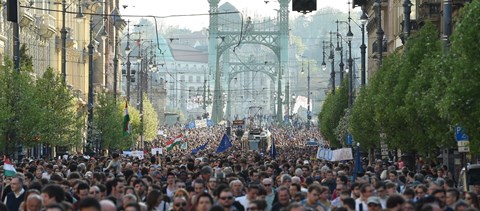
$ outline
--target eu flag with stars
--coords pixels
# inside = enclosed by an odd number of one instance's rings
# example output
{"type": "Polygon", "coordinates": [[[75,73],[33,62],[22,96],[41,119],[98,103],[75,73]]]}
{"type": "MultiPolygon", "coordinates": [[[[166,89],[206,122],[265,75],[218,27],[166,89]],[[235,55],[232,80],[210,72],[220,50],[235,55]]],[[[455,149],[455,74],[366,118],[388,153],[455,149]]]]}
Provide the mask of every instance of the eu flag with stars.
{"type": "Polygon", "coordinates": [[[216,151],[216,153],[220,153],[226,151],[229,147],[233,146],[232,145],[227,135],[225,133],[216,151]]]}

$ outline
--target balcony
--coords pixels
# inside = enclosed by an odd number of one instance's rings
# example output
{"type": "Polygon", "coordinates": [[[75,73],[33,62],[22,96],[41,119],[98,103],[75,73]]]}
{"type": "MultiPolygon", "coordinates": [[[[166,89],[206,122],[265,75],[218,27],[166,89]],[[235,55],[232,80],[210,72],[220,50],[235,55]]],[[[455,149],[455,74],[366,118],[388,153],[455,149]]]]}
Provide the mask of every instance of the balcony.
{"type": "Polygon", "coordinates": [[[20,26],[23,27],[27,27],[31,25],[34,22],[35,18],[31,12],[30,13],[29,9],[23,8],[21,9],[20,10],[20,26]]]}
{"type": "Polygon", "coordinates": [[[57,31],[55,26],[56,18],[49,14],[43,14],[41,18],[42,18],[40,24],[39,32],[40,36],[41,36],[46,39],[51,38],[57,31]]]}
{"type": "Polygon", "coordinates": [[[421,27],[425,24],[426,21],[429,21],[438,26],[440,24],[441,14],[441,2],[438,0],[425,0],[419,4],[418,21],[418,26],[421,27]]]}
{"type": "MultiPolygon", "coordinates": [[[[376,58],[378,57],[377,53],[378,55],[378,40],[375,40],[372,45],[372,58],[376,58]]],[[[387,52],[387,46],[388,48],[387,43],[388,45],[386,38],[385,40],[384,38],[382,47],[383,53],[387,52]]]]}

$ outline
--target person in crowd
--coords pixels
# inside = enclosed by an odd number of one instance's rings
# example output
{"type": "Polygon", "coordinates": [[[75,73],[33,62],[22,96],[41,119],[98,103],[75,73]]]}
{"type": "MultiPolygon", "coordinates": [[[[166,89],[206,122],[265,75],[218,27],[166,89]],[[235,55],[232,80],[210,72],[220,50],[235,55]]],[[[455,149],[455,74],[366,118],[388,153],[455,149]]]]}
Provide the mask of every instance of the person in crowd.
{"type": "Polygon", "coordinates": [[[26,192],[24,188],[23,187],[24,175],[21,173],[16,173],[11,180],[10,183],[11,192],[8,193],[5,198],[4,203],[7,207],[9,211],[18,211],[23,200],[24,200],[26,192]]]}
{"type": "Polygon", "coordinates": [[[58,185],[54,184],[51,184],[46,186],[42,189],[42,193],[41,195],[43,200],[44,206],[47,206],[60,203],[65,200],[65,192],[63,188],[58,185]]]}
{"type": "Polygon", "coordinates": [[[25,202],[25,211],[40,211],[43,207],[43,203],[42,198],[39,194],[35,193],[34,194],[30,194],[27,198],[25,202]]]}
{"type": "Polygon", "coordinates": [[[167,211],[170,209],[170,205],[163,199],[165,198],[163,194],[160,190],[156,189],[154,189],[148,194],[146,203],[148,211],[167,211]]]}
{"type": "Polygon", "coordinates": [[[445,199],[446,206],[451,207],[449,208],[455,209],[455,205],[460,198],[460,193],[457,189],[453,188],[451,188],[446,190],[445,199]]]}
{"type": "Polygon", "coordinates": [[[265,201],[266,200],[254,200],[249,202],[246,210],[249,211],[266,211],[267,205],[265,201]]]}
{"type": "MultiPolygon", "coordinates": [[[[380,201],[378,197],[376,196],[370,196],[367,201],[367,206],[368,206],[367,210],[370,211],[380,211],[382,210],[380,201]]],[[[362,211],[361,209],[360,211],[362,211]]]]}
{"type": "Polygon", "coordinates": [[[360,186],[360,197],[356,199],[356,210],[363,210],[363,211],[368,209],[368,199],[374,195],[374,191],[372,186],[370,184],[366,183],[365,183],[360,186]]]}
{"type": "Polygon", "coordinates": [[[403,196],[399,195],[393,195],[389,197],[388,198],[386,202],[386,209],[388,209],[390,211],[401,211],[403,208],[403,204],[405,203],[405,199],[403,196]]]}
{"type": "Polygon", "coordinates": [[[78,209],[75,210],[82,211],[101,211],[101,206],[99,201],[95,199],[90,197],[86,197],[86,198],[81,199],[79,203],[78,204],[78,209]]]}
{"type": "Polygon", "coordinates": [[[467,192],[465,195],[465,199],[466,203],[468,203],[471,207],[476,209],[480,209],[479,200],[477,194],[473,192],[467,192]]]}
{"type": "Polygon", "coordinates": [[[236,200],[237,201],[246,209],[249,203],[249,202],[256,199],[259,192],[260,187],[256,184],[252,183],[247,187],[247,192],[245,196],[237,197],[236,200]]]}
{"type": "Polygon", "coordinates": [[[271,209],[273,211],[279,211],[282,209],[286,208],[290,205],[291,197],[290,192],[288,188],[284,186],[280,186],[277,190],[276,197],[277,195],[278,201],[275,203],[274,203],[271,209]]]}
{"type": "Polygon", "coordinates": [[[313,184],[308,187],[308,191],[306,199],[305,199],[300,202],[304,207],[309,208],[314,210],[327,211],[328,211],[327,207],[318,201],[321,193],[321,186],[317,184],[313,184]]]}
{"type": "Polygon", "coordinates": [[[172,204],[172,211],[185,211],[189,210],[188,203],[187,204],[187,199],[184,197],[175,197],[172,204]]]}
{"type": "Polygon", "coordinates": [[[100,200],[101,210],[104,211],[115,211],[117,210],[115,205],[111,200],[107,200],[103,199],[104,200],[100,200]]]}
{"type": "Polygon", "coordinates": [[[204,192],[197,196],[196,202],[192,208],[191,210],[194,211],[209,211],[212,206],[213,206],[214,202],[212,197],[208,192],[204,192]]]}

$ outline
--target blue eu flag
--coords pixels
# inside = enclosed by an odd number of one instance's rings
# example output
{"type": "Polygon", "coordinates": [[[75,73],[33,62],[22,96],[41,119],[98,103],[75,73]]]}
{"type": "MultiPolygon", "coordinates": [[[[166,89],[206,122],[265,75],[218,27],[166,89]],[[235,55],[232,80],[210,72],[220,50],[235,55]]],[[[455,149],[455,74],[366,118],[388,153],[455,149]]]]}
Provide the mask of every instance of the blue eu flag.
{"type": "Polygon", "coordinates": [[[220,153],[226,151],[229,147],[233,146],[232,145],[227,135],[225,133],[216,151],[216,153],[220,153]]]}

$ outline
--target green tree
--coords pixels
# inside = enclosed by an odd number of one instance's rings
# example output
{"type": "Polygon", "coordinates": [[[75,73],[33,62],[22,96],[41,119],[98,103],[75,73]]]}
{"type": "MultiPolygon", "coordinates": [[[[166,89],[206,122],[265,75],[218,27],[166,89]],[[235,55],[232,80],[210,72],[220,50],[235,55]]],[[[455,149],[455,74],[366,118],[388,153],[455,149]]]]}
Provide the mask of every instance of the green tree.
{"type": "MultiPolygon", "coordinates": [[[[373,98],[375,94],[371,86],[368,86],[361,88],[359,94],[354,103],[352,109],[352,114],[350,123],[350,127],[352,135],[355,141],[359,142],[363,148],[375,148],[379,146],[380,141],[379,130],[376,123],[374,125],[375,119],[375,109],[376,105],[372,104],[374,103],[373,98]]],[[[372,79],[371,83],[374,83],[375,79],[372,79]]]]}
{"type": "Polygon", "coordinates": [[[143,103],[144,109],[144,132],[145,140],[148,141],[152,141],[157,135],[158,126],[159,124],[158,119],[158,115],[154,109],[152,103],[149,101],[148,97],[144,97],[143,103]]]}
{"type": "Polygon", "coordinates": [[[447,82],[447,87],[445,95],[439,107],[442,112],[442,116],[451,118],[451,125],[458,125],[462,126],[470,137],[470,149],[475,153],[480,153],[480,124],[477,122],[480,117],[480,84],[480,73],[480,55],[477,48],[474,46],[480,39],[480,34],[478,33],[480,18],[478,15],[480,12],[480,1],[473,1],[465,6],[461,13],[451,38],[451,50],[448,54],[451,59],[451,64],[443,68],[450,73],[444,73],[449,77],[442,80],[447,82]]]}
{"type": "Polygon", "coordinates": [[[37,80],[34,92],[32,92],[35,96],[36,106],[38,110],[38,115],[36,119],[34,119],[36,125],[23,125],[36,129],[31,131],[38,133],[38,137],[42,143],[54,146],[67,146],[69,147],[82,145],[82,131],[85,118],[85,114],[82,110],[78,110],[76,99],[68,88],[63,85],[61,77],[55,74],[53,69],[49,68],[44,73],[41,78],[37,80]]]}
{"type": "Polygon", "coordinates": [[[341,146],[341,142],[337,138],[335,133],[335,129],[338,125],[341,118],[344,116],[345,110],[348,106],[348,94],[346,86],[348,80],[345,80],[340,88],[336,90],[336,94],[329,93],[323,105],[318,117],[319,121],[320,130],[324,138],[328,141],[331,146],[337,147],[341,146]]]}

